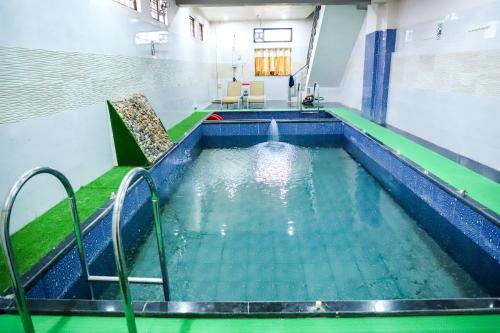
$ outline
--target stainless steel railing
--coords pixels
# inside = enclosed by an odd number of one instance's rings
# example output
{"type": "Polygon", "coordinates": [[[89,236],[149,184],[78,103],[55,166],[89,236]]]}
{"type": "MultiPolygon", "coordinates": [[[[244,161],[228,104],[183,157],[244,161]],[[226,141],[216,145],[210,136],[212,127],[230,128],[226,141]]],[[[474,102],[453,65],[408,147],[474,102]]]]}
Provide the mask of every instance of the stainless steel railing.
{"type": "Polygon", "coordinates": [[[112,238],[119,283],[124,305],[124,309],[129,333],[136,333],[137,329],[133,310],[129,283],[155,283],[163,285],[164,298],[167,302],[170,298],[169,291],[168,274],[166,265],[167,261],[163,239],[163,235],[159,211],[159,198],[156,186],[148,171],[142,168],[134,168],[124,178],[118,190],[114,205],[112,220],[112,238]],[[121,215],[126,194],[128,189],[133,182],[141,177],[147,181],[151,194],[151,199],[153,207],[154,220],[157,244],[162,276],[162,279],[152,278],[129,278],[126,266],[126,259],[123,248],[120,225],[121,215]]]}
{"type": "MultiPolygon", "coordinates": [[[[306,63],[292,75],[295,80],[302,84],[302,87],[306,87],[307,83],[309,69],[313,50],[314,46],[314,40],[316,35],[319,18],[321,10],[322,5],[317,5],[314,10],[312,26],[306,59],[306,63]],[[297,80],[300,73],[301,79],[297,80]],[[304,76],[304,71],[305,73],[305,79],[304,76]]],[[[302,107],[302,92],[299,85],[297,84],[293,87],[288,87],[288,100],[289,106],[292,106],[292,97],[296,98],[297,107],[301,109],[302,107]]]]}
{"type": "MultiPolygon", "coordinates": [[[[39,174],[49,174],[57,178],[63,185],[66,191],[70,203],[73,221],[73,226],[80,262],[84,277],[88,279],[89,275],[88,267],[86,261],[81,231],[80,224],[75,195],[72,187],[69,181],[63,174],[56,170],[48,167],[39,167],[31,170],[22,175],[18,181],[13,185],[9,192],[1,212],[1,242],[3,251],[11,280],[12,288],[14,292],[14,296],[25,332],[30,333],[34,333],[34,328],[30,313],[27,305],[24,290],[15,258],[12,247],[10,235],[10,221],[13,205],[19,192],[22,188],[30,179],[39,174]]],[[[93,298],[92,287],[89,283],[90,292],[93,298]]]]}
{"type": "Polygon", "coordinates": [[[123,180],[118,190],[114,205],[112,219],[112,236],[113,248],[118,276],[100,276],[90,275],[85,255],[75,195],[69,180],[60,172],[48,167],[39,167],[26,172],[13,186],[9,192],[1,213],[1,243],[9,272],[14,296],[25,332],[30,333],[35,332],[30,313],[27,304],[23,286],[13,252],[10,235],[10,221],[13,205],[19,192],[27,181],[39,174],[45,173],[55,176],[63,185],[67,193],[70,202],[73,220],[73,227],[81,266],[84,278],[89,282],[90,294],[93,299],[92,282],[118,282],[122,294],[128,330],[131,333],[137,332],[133,310],[129,283],[150,284],[162,284],[165,302],[170,299],[168,274],[167,269],[167,261],[159,210],[159,195],[154,181],[147,170],[143,168],[135,168],[128,173],[123,180]],[[123,205],[128,189],[134,181],[141,178],[147,181],[151,194],[156,237],[162,277],[158,278],[152,277],[129,277],[126,266],[126,261],[122,241],[120,224],[123,205]]]}

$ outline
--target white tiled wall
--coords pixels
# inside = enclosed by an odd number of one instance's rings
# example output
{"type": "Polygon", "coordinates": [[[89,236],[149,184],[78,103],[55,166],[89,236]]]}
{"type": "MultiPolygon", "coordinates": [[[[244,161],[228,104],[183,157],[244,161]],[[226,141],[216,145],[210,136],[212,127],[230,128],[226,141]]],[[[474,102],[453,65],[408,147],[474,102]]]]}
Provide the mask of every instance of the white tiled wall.
{"type": "Polygon", "coordinates": [[[433,1],[423,0],[418,5],[413,1],[402,1],[399,8],[396,52],[392,55],[391,75],[388,105],[387,123],[442,147],[496,169],[500,171],[500,55],[500,0],[476,1],[455,1],[447,0],[433,1]],[[438,38],[436,32],[439,23],[442,27],[442,36],[438,38]]]}
{"type": "Polygon", "coordinates": [[[267,100],[288,100],[288,76],[274,77],[255,77],[254,72],[254,48],[271,48],[275,47],[292,49],[292,72],[296,71],[301,67],[305,65],[312,24],[312,19],[306,19],[302,20],[287,20],[265,21],[261,23],[257,21],[225,22],[215,23],[212,31],[217,39],[217,65],[219,76],[219,81],[221,88],[218,97],[226,95],[227,82],[232,81],[232,62],[234,53],[234,62],[237,66],[236,78],[241,81],[262,80],[265,82],[265,91],[267,100]],[[290,43],[253,43],[253,29],[261,26],[267,28],[293,28],[293,41],[290,43]]]}
{"type": "MultiPolygon", "coordinates": [[[[0,1],[0,151],[2,158],[0,169],[0,201],[4,198],[9,188],[22,173],[35,166],[44,165],[54,167],[65,173],[76,188],[92,180],[112,167],[114,156],[105,99],[120,97],[136,91],[144,91],[155,107],[167,128],[193,111],[194,107],[207,105],[215,95],[214,60],[210,37],[210,26],[196,10],[176,7],[172,0],[169,15],[169,28],[149,17],[149,0],[141,0],[142,12],[138,12],[110,0],[67,0],[41,1],[0,1]],[[156,44],[156,56],[151,56],[150,45],[135,45],[135,33],[168,30],[168,44],[156,44]],[[205,42],[192,38],[189,33],[189,14],[205,24],[205,42]]],[[[44,176],[26,187],[16,204],[11,226],[16,230],[46,210],[63,197],[55,182],[44,176]]]]}
{"type": "Polygon", "coordinates": [[[365,52],[366,20],[365,18],[353,47],[348,61],[343,74],[339,87],[323,87],[321,91],[327,101],[338,102],[355,109],[361,110],[362,99],[363,81],[364,62],[365,52]]]}

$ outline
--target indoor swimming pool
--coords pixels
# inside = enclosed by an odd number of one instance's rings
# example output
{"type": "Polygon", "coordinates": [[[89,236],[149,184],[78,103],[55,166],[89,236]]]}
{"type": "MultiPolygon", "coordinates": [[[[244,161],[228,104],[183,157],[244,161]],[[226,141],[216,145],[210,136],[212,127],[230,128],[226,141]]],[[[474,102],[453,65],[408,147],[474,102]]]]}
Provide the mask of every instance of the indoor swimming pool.
{"type": "MultiPolygon", "coordinates": [[[[256,115],[233,111],[231,120],[199,122],[148,170],[158,189],[161,206],[161,221],[167,257],[169,299],[165,299],[161,284],[130,284],[135,312],[144,315],[278,315],[342,315],[386,313],[494,312],[499,306],[498,219],[452,189],[446,184],[358,128],[326,112],[302,115],[298,112],[287,120],[279,117],[287,113],[271,112],[256,115]]],[[[88,281],[82,271],[73,238],[69,237],[28,273],[27,293],[33,313],[115,313],[123,308],[117,283],[88,281]]],[[[139,180],[127,191],[121,216],[122,240],[128,262],[129,276],[159,278],[161,274],[153,226],[149,189],[144,180],[139,180]]],[[[84,246],[90,274],[96,276],[115,276],[116,272],[111,236],[113,200],[111,200],[83,224],[84,246]]],[[[4,301],[4,308],[13,308],[13,304],[4,301]]]]}
{"type": "MultiPolygon", "coordinates": [[[[177,189],[163,208],[162,220],[168,252],[171,299],[179,301],[287,301],[454,298],[489,296],[465,271],[444,252],[393,199],[370,174],[341,148],[329,147],[301,146],[280,142],[264,142],[249,147],[204,149],[176,185],[177,189]]],[[[161,276],[160,267],[156,255],[156,239],[153,231],[144,244],[131,258],[131,276],[161,276]]],[[[163,297],[161,286],[131,285],[133,299],[162,301],[163,297]]],[[[99,296],[104,299],[121,299],[116,287],[99,296]]]]}

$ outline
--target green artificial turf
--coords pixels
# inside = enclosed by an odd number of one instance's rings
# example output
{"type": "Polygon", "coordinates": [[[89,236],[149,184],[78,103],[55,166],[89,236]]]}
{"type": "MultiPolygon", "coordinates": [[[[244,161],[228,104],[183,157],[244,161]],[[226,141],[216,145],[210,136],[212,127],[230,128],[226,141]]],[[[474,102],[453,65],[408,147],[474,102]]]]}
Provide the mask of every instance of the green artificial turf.
{"type": "MultiPolygon", "coordinates": [[[[72,232],[72,222],[69,204],[67,200],[63,200],[21,229],[12,236],[12,242],[19,270],[22,275],[27,271],[72,232]]],[[[115,167],[90,183],[80,188],[76,193],[77,203],[81,222],[83,222],[110,198],[111,193],[117,190],[123,177],[133,167],[115,167]]],[[[210,112],[195,112],[166,132],[174,142],[180,139],[210,112]]],[[[3,255],[0,258],[0,291],[8,287],[10,282],[3,255]]]]}
{"type": "MultiPolygon", "coordinates": [[[[354,318],[290,318],[286,319],[268,318],[246,318],[234,319],[212,318],[136,318],[138,333],[172,332],[179,333],[258,333],[269,332],[278,333],[282,332],[293,333],[369,333],[493,333],[500,333],[500,315],[469,315],[467,316],[431,316],[409,317],[376,317],[354,318]]],[[[33,316],[35,330],[39,333],[119,333],[127,332],[125,319],[121,317],[95,317],[33,316]]],[[[0,326],[4,332],[15,333],[23,333],[19,318],[13,315],[0,315],[0,326]]]]}
{"type": "Polygon", "coordinates": [[[167,130],[167,133],[173,141],[177,141],[184,137],[185,134],[206,116],[212,112],[209,111],[198,111],[193,113],[189,116],[171,128],[167,130]]]}
{"type": "Polygon", "coordinates": [[[441,179],[458,190],[466,190],[468,196],[498,214],[500,214],[500,184],[469,169],[403,136],[391,130],[381,126],[354,113],[346,109],[340,108],[334,108],[329,110],[344,120],[365,131],[375,138],[407,158],[441,179]]]}
{"type": "MultiPolygon", "coordinates": [[[[12,236],[12,242],[18,267],[22,275],[23,274],[63,240],[68,235],[72,232],[73,228],[71,213],[69,203],[67,198],[57,204],[46,212],[21,229],[12,236]]],[[[117,190],[122,179],[132,167],[115,167],[110,170],[95,180],[88,184],[83,186],[76,192],[77,204],[81,222],[83,222],[110,198],[111,193],[117,190]]],[[[0,258],[0,291],[8,287],[10,282],[3,255],[0,258]]],[[[39,195],[43,195],[42,191],[39,195]]]]}

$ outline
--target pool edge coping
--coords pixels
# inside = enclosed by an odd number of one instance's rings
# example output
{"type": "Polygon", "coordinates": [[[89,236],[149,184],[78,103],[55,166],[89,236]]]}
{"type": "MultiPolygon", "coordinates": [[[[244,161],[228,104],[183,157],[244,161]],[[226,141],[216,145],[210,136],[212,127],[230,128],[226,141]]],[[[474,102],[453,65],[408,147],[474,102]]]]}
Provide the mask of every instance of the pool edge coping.
{"type": "MultiPolygon", "coordinates": [[[[348,120],[336,114],[334,111],[329,110],[326,112],[331,112],[334,116],[339,118],[343,122],[356,130],[379,145],[385,150],[398,157],[402,161],[419,173],[442,188],[457,199],[465,202],[478,212],[486,216],[496,225],[500,228],[500,214],[483,204],[468,194],[461,195],[458,189],[440,177],[434,174],[416,162],[402,154],[387,144],[373,136],[372,134],[348,120]]],[[[409,139],[415,144],[427,149],[426,147],[409,139]]],[[[467,168],[451,160],[449,161],[456,164],[459,166],[467,168]]],[[[399,135],[397,132],[387,129],[392,132],[399,135]]],[[[475,173],[472,169],[467,169],[475,173]]],[[[485,177],[479,174],[478,174],[480,177],[485,177]]],[[[443,158],[447,158],[444,155],[443,158]]]]}

